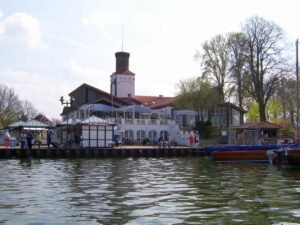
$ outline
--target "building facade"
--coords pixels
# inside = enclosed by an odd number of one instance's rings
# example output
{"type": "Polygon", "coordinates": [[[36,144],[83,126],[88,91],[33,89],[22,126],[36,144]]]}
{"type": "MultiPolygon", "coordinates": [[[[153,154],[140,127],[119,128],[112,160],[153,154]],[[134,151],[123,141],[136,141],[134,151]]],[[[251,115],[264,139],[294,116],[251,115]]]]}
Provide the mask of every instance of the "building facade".
{"type": "MultiPolygon", "coordinates": [[[[83,120],[93,115],[100,117],[107,120],[112,123],[116,124],[116,128],[115,132],[119,133],[122,138],[129,143],[139,143],[146,139],[151,141],[155,141],[162,136],[173,140],[179,144],[187,145],[191,129],[185,129],[194,127],[198,113],[190,110],[176,109],[174,106],[174,97],[154,96],[140,96],[135,94],[135,74],[129,70],[129,58],[130,54],[125,52],[115,52],[116,62],[116,70],[110,77],[110,94],[88,84],[83,84],[74,90],[69,95],[70,99],[73,99],[70,106],[64,108],[62,115],[64,122],[71,118],[75,121],[79,120],[83,120]]],[[[217,126],[228,127],[234,125],[240,125],[240,109],[231,103],[223,105],[218,105],[206,112],[206,119],[212,121],[213,125],[217,126]]]]}

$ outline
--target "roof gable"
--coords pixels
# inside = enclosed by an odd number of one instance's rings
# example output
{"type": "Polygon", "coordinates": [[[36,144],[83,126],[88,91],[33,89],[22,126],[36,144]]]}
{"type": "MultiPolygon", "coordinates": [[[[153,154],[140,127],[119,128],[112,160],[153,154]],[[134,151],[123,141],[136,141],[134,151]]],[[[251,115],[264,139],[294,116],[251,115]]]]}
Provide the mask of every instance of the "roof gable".
{"type": "Polygon", "coordinates": [[[243,125],[235,127],[235,128],[246,129],[279,129],[282,127],[278,125],[267,121],[262,121],[260,122],[253,122],[247,123],[243,125]]]}
{"type": "Polygon", "coordinates": [[[145,107],[151,108],[152,109],[156,109],[161,108],[166,106],[170,106],[174,101],[174,97],[170,97],[154,96],[135,96],[134,98],[138,101],[145,107]]]}

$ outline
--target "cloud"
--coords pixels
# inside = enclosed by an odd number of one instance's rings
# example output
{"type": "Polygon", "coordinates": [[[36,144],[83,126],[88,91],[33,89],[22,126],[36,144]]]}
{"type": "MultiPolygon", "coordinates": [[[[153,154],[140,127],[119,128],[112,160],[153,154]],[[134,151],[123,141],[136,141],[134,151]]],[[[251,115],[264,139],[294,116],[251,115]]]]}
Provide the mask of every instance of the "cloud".
{"type": "Polygon", "coordinates": [[[76,60],[71,60],[66,63],[65,62],[64,72],[65,78],[69,80],[68,81],[73,83],[73,87],[74,87],[83,83],[87,83],[105,91],[109,91],[109,77],[110,73],[108,71],[96,69],[91,67],[85,67],[78,64],[76,60]]]}
{"type": "Polygon", "coordinates": [[[87,16],[83,18],[83,21],[84,25],[88,26],[92,26],[95,27],[100,30],[103,30],[110,26],[118,23],[119,19],[117,15],[118,14],[110,13],[105,13],[95,10],[91,10],[87,16]]]}
{"type": "Polygon", "coordinates": [[[0,18],[4,15],[3,11],[0,9],[0,18]]]}
{"type": "Polygon", "coordinates": [[[78,41],[68,38],[60,36],[49,34],[43,34],[44,37],[49,38],[65,43],[76,47],[83,48],[90,50],[94,50],[94,48],[86,43],[78,41]]]}
{"type": "Polygon", "coordinates": [[[41,28],[40,23],[38,19],[24,12],[17,12],[5,18],[0,23],[0,39],[8,41],[15,41],[24,43],[29,49],[43,48],[45,47],[41,39],[41,28]]]}
{"type": "Polygon", "coordinates": [[[62,95],[66,96],[71,91],[73,87],[70,87],[69,84],[62,79],[58,78],[54,78],[54,76],[28,72],[20,70],[12,69],[5,69],[0,71],[0,77],[3,78],[5,84],[10,87],[13,87],[15,91],[18,95],[20,99],[30,101],[38,111],[43,113],[47,116],[51,118],[53,117],[58,118],[62,110],[62,107],[59,102],[59,97],[62,95]]]}

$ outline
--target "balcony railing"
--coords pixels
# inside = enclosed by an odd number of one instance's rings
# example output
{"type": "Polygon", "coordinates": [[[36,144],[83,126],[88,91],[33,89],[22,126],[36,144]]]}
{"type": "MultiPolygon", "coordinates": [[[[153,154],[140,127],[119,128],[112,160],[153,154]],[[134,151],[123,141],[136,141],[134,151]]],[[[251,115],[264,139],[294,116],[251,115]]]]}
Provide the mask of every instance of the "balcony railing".
{"type": "Polygon", "coordinates": [[[113,123],[125,125],[134,125],[132,124],[139,125],[172,125],[176,124],[176,122],[171,120],[161,119],[132,119],[114,118],[107,118],[106,120],[113,123]]]}

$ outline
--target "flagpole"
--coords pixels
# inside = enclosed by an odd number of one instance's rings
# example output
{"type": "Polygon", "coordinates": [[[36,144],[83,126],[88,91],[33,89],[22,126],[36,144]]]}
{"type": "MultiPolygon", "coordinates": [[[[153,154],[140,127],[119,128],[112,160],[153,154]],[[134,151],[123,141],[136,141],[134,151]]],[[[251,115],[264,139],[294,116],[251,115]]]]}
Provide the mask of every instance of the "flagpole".
{"type": "Polygon", "coordinates": [[[297,93],[296,99],[297,103],[296,101],[297,106],[296,127],[296,142],[298,147],[300,146],[299,129],[299,73],[298,56],[298,38],[296,41],[296,71],[295,69],[296,73],[296,79],[297,81],[296,86],[297,84],[296,91],[296,95],[297,93]]]}

